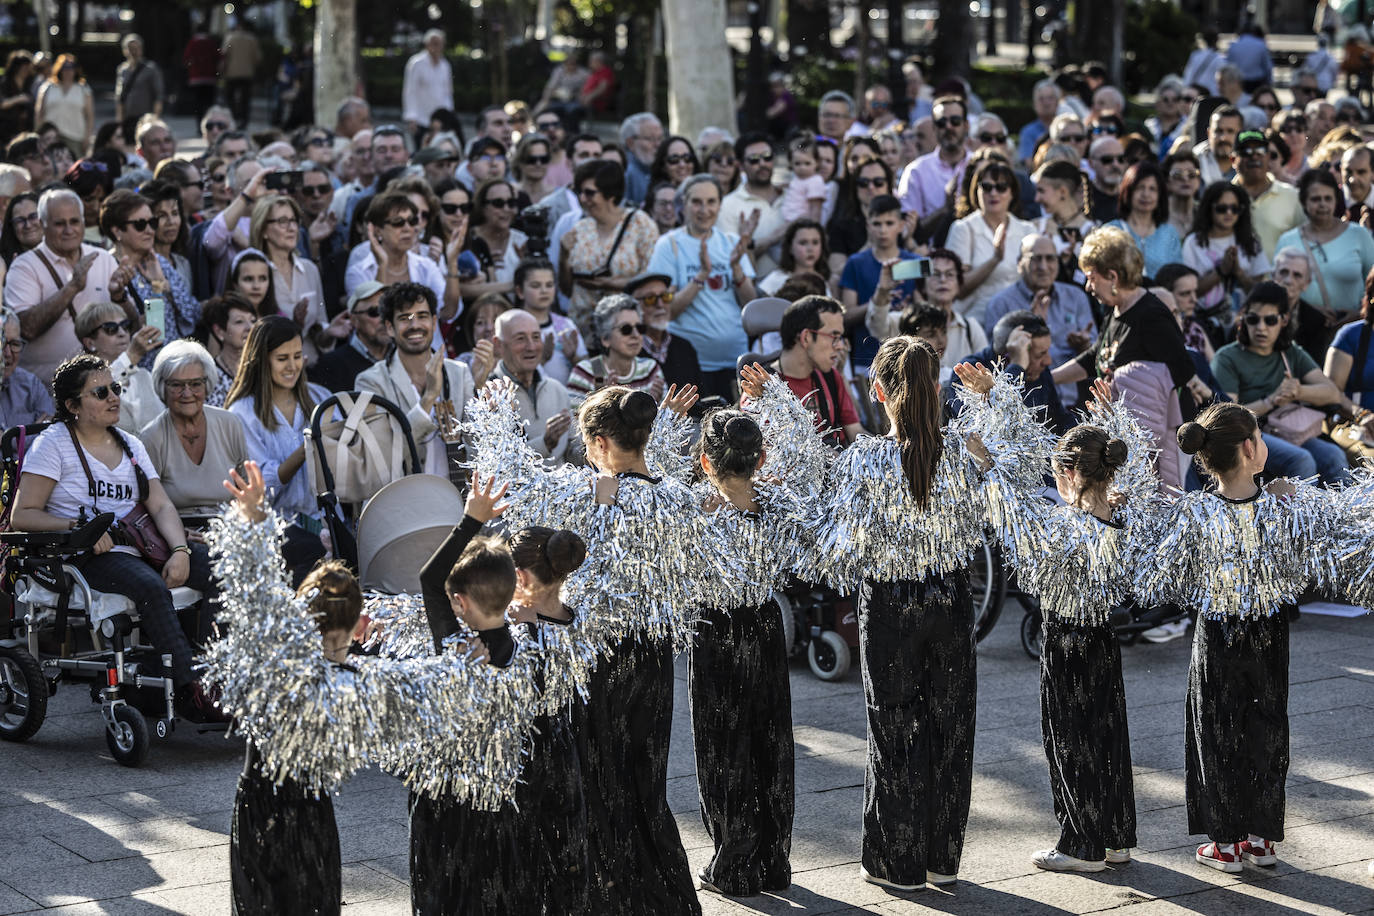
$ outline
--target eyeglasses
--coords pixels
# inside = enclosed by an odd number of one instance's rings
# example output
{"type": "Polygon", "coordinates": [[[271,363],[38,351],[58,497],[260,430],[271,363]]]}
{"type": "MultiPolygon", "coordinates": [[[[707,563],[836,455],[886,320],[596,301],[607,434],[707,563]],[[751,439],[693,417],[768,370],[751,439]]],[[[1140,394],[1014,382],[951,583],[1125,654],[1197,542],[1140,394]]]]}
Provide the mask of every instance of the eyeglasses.
{"type": "Polygon", "coordinates": [[[105,400],[112,394],[117,397],[121,395],[124,389],[120,383],[112,381],[107,385],[102,385],[85,392],[82,396],[89,395],[93,397],[97,400],[105,400]]]}
{"type": "Polygon", "coordinates": [[[27,342],[21,338],[14,338],[5,340],[3,347],[5,351],[21,352],[26,347],[27,342]]]}
{"type": "Polygon", "coordinates": [[[1244,319],[1246,324],[1250,326],[1257,326],[1262,322],[1265,326],[1272,327],[1277,326],[1281,320],[1281,316],[1274,314],[1269,314],[1261,315],[1254,313],[1247,313],[1244,319]]]}
{"type": "Polygon", "coordinates": [[[39,222],[39,216],[36,211],[35,213],[26,215],[15,215],[11,217],[11,222],[17,227],[22,227],[39,222]]]}
{"type": "Polygon", "coordinates": [[[298,190],[303,196],[312,197],[321,197],[327,195],[332,190],[332,186],[327,183],[322,184],[310,185],[304,185],[298,190]]]}
{"type": "Polygon", "coordinates": [[[711,164],[715,164],[730,168],[736,166],[737,160],[732,156],[713,156],[708,160],[711,164]]]}
{"type": "Polygon", "coordinates": [[[1007,133],[980,133],[978,136],[981,143],[986,144],[1005,144],[1007,140],[1007,133]]]}
{"type": "Polygon", "coordinates": [[[541,121],[537,121],[535,125],[537,130],[544,132],[555,130],[561,130],[562,126],[561,121],[555,120],[545,120],[541,121]]]}
{"type": "Polygon", "coordinates": [[[694,158],[689,154],[670,154],[665,157],[664,162],[669,165],[677,165],[691,163],[694,158]]]}
{"type": "Polygon", "coordinates": [[[1119,134],[1120,130],[1116,125],[1106,124],[1100,124],[1092,127],[1091,132],[1093,136],[1104,135],[1108,135],[1115,136],[1119,134]]]}
{"type": "Polygon", "coordinates": [[[532,155],[525,157],[524,162],[527,165],[548,165],[551,161],[551,155],[546,155],[538,156],[532,155]]]}
{"type": "Polygon", "coordinates": [[[309,139],[308,145],[314,147],[325,147],[331,145],[332,139],[327,136],[314,136],[309,139]]]}
{"type": "Polygon", "coordinates": [[[838,346],[845,338],[844,331],[832,331],[823,333],[818,330],[811,330],[811,332],[817,340],[824,338],[828,339],[832,345],[838,346]]]}
{"type": "Polygon", "coordinates": [[[1280,128],[1280,133],[1305,133],[1307,129],[1307,125],[1305,121],[1287,121],[1282,124],[1280,128]]]}
{"type": "Polygon", "coordinates": [[[1232,214],[1239,214],[1241,210],[1240,204],[1217,204],[1212,207],[1212,212],[1219,215],[1232,214]]]}
{"type": "Polygon", "coordinates": [[[227,173],[219,173],[217,174],[212,174],[209,178],[210,184],[224,184],[227,177],[227,173]]]}
{"type": "Polygon", "coordinates": [[[474,161],[478,162],[493,163],[504,163],[506,158],[502,155],[485,154],[477,157],[474,161]]]}
{"type": "Polygon", "coordinates": [[[414,228],[420,225],[419,217],[413,215],[407,218],[396,218],[387,220],[385,224],[390,227],[397,229],[408,226],[414,228]]]}
{"type": "Polygon", "coordinates": [[[635,298],[645,306],[654,307],[661,303],[666,306],[673,302],[675,295],[672,291],[666,291],[659,293],[637,295],[635,298]]]}
{"type": "Polygon", "coordinates": [[[512,197],[505,197],[501,198],[488,198],[485,202],[486,206],[494,207],[499,209],[504,208],[514,209],[518,207],[518,203],[516,199],[512,197]]]}
{"type": "Polygon", "coordinates": [[[121,321],[110,321],[104,322],[98,326],[97,330],[109,335],[114,335],[118,333],[122,330],[126,332],[132,332],[133,328],[133,322],[129,319],[125,319],[121,321]]]}
{"type": "Polygon", "coordinates": [[[865,177],[855,178],[855,186],[866,189],[870,187],[881,188],[885,188],[888,183],[886,178],[882,176],[869,178],[865,177]]]}
{"type": "Polygon", "coordinates": [[[360,317],[365,316],[374,319],[379,319],[381,316],[381,311],[379,307],[374,305],[365,309],[355,309],[350,312],[350,316],[360,317]]]}
{"type": "Polygon", "coordinates": [[[105,162],[86,159],[82,159],[73,164],[73,168],[82,172],[91,171],[108,172],[108,167],[105,162]]]}
{"type": "Polygon", "coordinates": [[[208,187],[210,182],[208,178],[202,178],[197,181],[189,181],[179,184],[180,189],[197,188],[203,190],[208,187]]]}
{"type": "Polygon", "coordinates": [[[1180,101],[1181,97],[1177,95],[1159,95],[1158,102],[1166,104],[1174,104],[1180,101]]]}
{"type": "Polygon", "coordinates": [[[979,188],[984,194],[996,192],[1000,194],[1010,192],[1010,187],[1007,183],[1001,182],[980,182],[979,188]]]}
{"type": "Polygon", "coordinates": [[[207,121],[204,126],[205,129],[211,131],[223,131],[228,129],[230,125],[226,122],[222,121],[207,121]]]}
{"type": "Polygon", "coordinates": [[[169,379],[164,383],[168,392],[175,395],[186,392],[197,393],[204,393],[208,386],[208,379],[203,377],[186,380],[169,379]]]}
{"type": "Polygon", "coordinates": [[[472,206],[470,202],[458,203],[441,203],[440,206],[444,214],[452,216],[461,213],[466,215],[470,213],[472,206]]]}
{"type": "Polygon", "coordinates": [[[951,115],[935,119],[933,123],[935,127],[941,129],[948,127],[961,127],[965,122],[965,117],[956,115],[951,115]]]}
{"type": "Polygon", "coordinates": [[[618,325],[616,331],[623,336],[643,335],[646,329],[646,324],[642,323],[633,324],[629,323],[618,325]]]}
{"type": "Polygon", "coordinates": [[[1096,158],[1097,161],[1105,165],[1124,164],[1126,161],[1124,154],[1108,154],[1096,158]]]}
{"type": "Polygon", "coordinates": [[[124,228],[128,228],[138,232],[142,232],[148,230],[149,228],[156,229],[160,222],[160,218],[155,216],[153,217],[126,221],[122,224],[124,228]]]}
{"type": "Polygon", "coordinates": [[[1196,171],[1178,170],[1169,171],[1168,177],[1174,180],[1191,181],[1200,177],[1200,173],[1196,171]]]}
{"type": "Polygon", "coordinates": [[[266,220],[265,222],[270,225],[274,225],[282,227],[293,226],[300,224],[298,220],[294,215],[287,215],[266,220]]]}
{"type": "Polygon", "coordinates": [[[589,185],[578,189],[577,192],[578,199],[584,199],[593,198],[599,194],[599,190],[594,186],[589,185]]]}
{"type": "Polygon", "coordinates": [[[750,166],[774,161],[774,153],[770,153],[758,154],[750,156],[746,156],[744,161],[750,166]]]}
{"type": "Polygon", "coordinates": [[[1236,151],[1236,155],[1241,159],[1258,158],[1265,155],[1267,149],[1260,147],[1248,147],[1236,151]]]}

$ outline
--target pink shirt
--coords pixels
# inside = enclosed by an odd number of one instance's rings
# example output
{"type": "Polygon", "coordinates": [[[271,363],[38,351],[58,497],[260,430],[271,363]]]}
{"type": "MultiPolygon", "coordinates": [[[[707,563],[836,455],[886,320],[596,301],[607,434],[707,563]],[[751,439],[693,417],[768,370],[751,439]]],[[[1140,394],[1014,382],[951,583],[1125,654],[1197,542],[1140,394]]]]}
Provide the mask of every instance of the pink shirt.
{"type": "MultiPolygon", "coordinates": [[[[82,348],[76,336],[72,314],[77,313],[88,303],[109,301],[108,280],[119,264],[109,251],[84,243],[81,247],[81,257],[94,253],[96,257],[88,270],[86,286],[73,299],[71,309],[64,309],[48,330],[28,343],[21,356],[20,366],[32,372],[46,385],[50,385],[55,370],[64,360],[81,352],[82,348]]],[[[12,263],[4,281],[4,304],[21,314],[56,294],[72,278],[72,266],[52,250],[44,239],[36,248],[22,254],[12,263]],[[40,258],[40,254],[58,275],[58,284],[40,258]]]]}

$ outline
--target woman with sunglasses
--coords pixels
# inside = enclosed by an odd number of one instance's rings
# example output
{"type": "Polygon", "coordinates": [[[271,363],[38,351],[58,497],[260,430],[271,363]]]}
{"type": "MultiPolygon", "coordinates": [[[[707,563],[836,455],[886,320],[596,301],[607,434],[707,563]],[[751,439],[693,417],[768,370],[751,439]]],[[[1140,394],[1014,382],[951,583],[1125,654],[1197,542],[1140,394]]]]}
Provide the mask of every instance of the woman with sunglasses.
{"type": "Polygon", "coordinates": [[[99,356],[109,366],[112,378],[122,386],[122,405],[119,428],[138,436],[145,424],[153,419],[160,408],[148,369],[138,365],[148,352],[158,348],[164,340],[160,329],[147,325],[139,328],[122,306],[109,302],[93,302],[85,306],[77,315],[75,330],[85,352],[99,356]]]}
{"type": "MultiPolygon", "coordinates": [[[[100,213],[100,229],[115,242],[112,253],[121,264],[132,264],[133,275],[128,287],[129,297],[141,314],[145,314],[150,300],[158,298],[164,301],[164,325],[161,329],[166,340],[191,336],[199,320],[201,303],[191,294],[190,286],[169,260],[155,252],[155,242],[159,221],[153,214],[152,201],[130,190],[118,189],[103,201],[100,213]]],[[[142,358],[148,367],[156,353],[155,346],[142,358]]]]}
{"type": "Polygon", "coordinates": [[[1193,226],[1183,244],[1183,262],[1199,273],[1199,308],[1204,314],[1218,308],[1227,309],[1270,272],[1271,267],[1252,224],[1249,195],[1241,188],[1228,182],[1215,182],[1206,188],[1196,209],[1193,226]]]}
{"type": "Polygon", "coordinates": [[[194,674],[194,649],[173,606],[170,589],[183,585],[206,592],[211,586],[209,557],[204,545],[188,544],[185,530],[140,439],[115,429],[121,414],[121,385],[113,379],[105,361],[92,353],[69,359],[58,367],[52,380],[58,420],[35,439],[26,454],[13,509],[12,528],[19,531],[58,532],[71,530],[100,513],[108,512],[121,520],[141,505],[172,553],[159,570],[146,559],[121,527],[114,526],[97,541],[90,556],[79,561],[82,575],[94,590],[126,596],[138,610],[140,629],[158,651],[171,657],[171,668],[163,673],[173,680],[178,713],[199,722],[228,720],[202,692],[194,674]]]}
{"type": "MultiPolygon", "coordinates": [[[[1301,345],[1295,344],[1287,291],[1276,283],[1262,282],[1252,290],[1236,320],[1236,340],[1218,349],[1210,365],[1225,394],[1262,419],[1289,404],[1301,404],[1322,409],[1340,402],[1340,392],[1301,345]]],[[[1345,454],[1339,446],[1316,435],[1296,444],[1271,431],[1261,434],[1269,453],[1264,469],[1267,476],[1305,479],[1318,473],[1326,486],[1340,485],[1350,480],[1345,454]]]]}
{"type": "MultiPolygon", "coordinates": [[[[734,190],[741,182],[741,168],[732,143],[727,140],[721,140],[705,151],[706,171],[714,177],[727,194],[734,190]]],[[[669,186],[675,189],[677,185],[666,182],[659,186],[669,186]]],[[[646,201],[646,205],[652,198],[652,193],[650,199],[646,201]]]]}
{"type": "Polygon", "coordinates": [[[1306,224],[1284,233],[1278,240],[1278,249],[1293,246],[1306,251],[1313,267],[1311,281],[1300,297],[1296,339],[1315,359],[1323,357],[1340,327],[1358,319],[1364,292],[1364,279],[1374,267],[1374,238],[1362,225],[1345,221],[1346,209],[1345,199],[1336,176],[1323,169],[1313,169],[1303,175],[1299,183],[1299,198],[1307,218],[1306,224]]]}
{"type": "Polygon", "coordinates": [[[703,171],[694,148],[690,141],[680,136],[669,136],[658,148],[650,168],[650,185],[660,181],[669,182],[676,188],[688,177],[703,171]]]}
{"type": "Polygon", "coordinates": [[[1278,132],[1288,146],[1289,156],[1282,164],[1283,171],[1290,176],[1289,180],[1295,183],[1308,168],[1306,149],[1308,122],[1301,110],[1286,110],[1275,114],[1271,121],[1272,128],[1278,132]]]}
{"type": "Polygon", "coordinates": [[[210,221],[232,201],[233,193],[228,184],[228,163],[217,157],[210,157],[205,161],[204,170],[207,180],[206,208],[202,211],[203,221],[210,221]]]}
{"type": "Polygon", "coordinates": [[[560,238],[559,287],[569,299],[567,311],[590,348],[602,337],[593,326],[592,313],[599,297],[624,290],[626,283],[647,268],[659,235],[653,220],[643,210],[625,208],[618,202],[625,192],[623,173],[617,165],[600,161],[593,161],[577,166],[572,189],[577,193],[584,216],[560,238]]]}
{"type": "Polygon", "coordinates": [[[1016,216],[1019,182],[1012,168],[1003,159],[989,159],[977,167],[970,184],[972,209],[966,209],[961,198],[945,246],[960,257],[961,262],[968,265],[956,308],[971,321],[981,322],[987,303],[998,293],[1019,280],[1018,265],[1021,241],[1034,231],[1034,225],[1016,216]]]}
{"type": "Polygon", "coordinates": [[[523,203],[521,209],[533,202],[540,202],[558,187],[547,179],[552,157],[550,144],[547,138],[537,133],[527,133],[517,144],[511,162],[512,175],[516,180],[519,193],[527,203],[523,203]]]}
{"type": "MultiPolygon", "coordinates": [[[[833,215],[825,224],[829,253],[826,262],[819,265],[834,278],[838,278],[848,257],[860,251],[868,242],[866,214],[868,205],[876,195],[893,194],[893,173],[882,159],[875,158],[861,164],[841,181],[833,215]]],[[[818,152],[823,144],[817,143],[818,152]]]]}
{"type": "Polygon", "coordinates": [[[186,216],[180,189],[170,181],[156,179],[142,185],[139,192],[152,202],[154,216],[159,220],[154,240],[154,249],[159,256],[168,260],[189,286],[191,282],[190,264],[185,255],[188,232],[186,216]]]}
{"type": "Polygon", "coordinates": [[[351,258],[345,274],[345,292],[350,295],[365,282],[371,280],[387,285],[415,281],[434,292],[436,302],[444,302],[444,309],[456,309],[458,300],[463,293],[456,289],[457,273],[450,268],[447,275],[432,259],[416,251],[417,241],[423,229],[417,204],[405,193],[388,190],[373,197],[367,207],[365,218],[367,244],[365,253],[359,258],[351,258]]]}
{"type": "Polygon", "coordinates": [[[608,386],[622,386],[629,389],[647,391],[657,402],[663,394],[665,383],[659,362],[641,354],[645,329],[643,313],[637,300],[621,292],[602,298],[591,316],[601,351],[598,355],[581,361],[573,368],[566,385],[574,412],[595,391],[608,386]]]}
{"type": "Polygon", "coordinates": [[[478,187],[473,203],[473,212],[465,248],[477,258],[481,272],[477,279],[462,282],[462,296],[470,301],[489,292],[509,294],[512,288],[514,271],[524,253],[527,236],[513,226],[519,211],[519,199],[515,186],[505,178],[494,178],[486,181],[478,187]]]}

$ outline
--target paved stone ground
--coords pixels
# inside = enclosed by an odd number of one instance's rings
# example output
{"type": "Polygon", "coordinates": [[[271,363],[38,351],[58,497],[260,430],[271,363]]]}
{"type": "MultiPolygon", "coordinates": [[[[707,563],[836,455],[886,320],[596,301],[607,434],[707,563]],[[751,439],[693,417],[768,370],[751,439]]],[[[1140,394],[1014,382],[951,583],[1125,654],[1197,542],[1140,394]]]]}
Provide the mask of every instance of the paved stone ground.
{"type": "MultiPolygon", "coordinates": [[[[1019,608],[1010,601],[1004,618],[980,651],[976,777],[961,880],[950,892],[931,890],[905,897],[862,883],[857,877],[865,740],[862,691],[857,670],[839,685],[819,682],[799,663],[792,674],[797,763],[797,813],[793,849],[794,885],[788,894],[731,901],[703,893],[705,913],[982,913],[1019,914],[1086,913],[1131,906],[1131,914],[1374,913],[1374,885],[1367,876],[1366,861],[1374,857],[1374,631],[1368,618],[1349,620],[1305,615],[1293,632],[1291,677],[1292,763],[1289,780],[1287,835],[1278,868],[1227,876],[1194,864],[1183,809],[1183,718],[1188,642],[1133,647],[1124,651],[1141,841],[1136,862],[1091,877],[1037,873],[1027,856],[1056,837],[1039,734],[1036,667],[1018,647],[1019,608]]],[[[242,744],[186,728],[155,746],[145,767],[130,771],[107,756],[100,717],[80,686],[63,686],[40,733],[24,745],[0,745],[0,914],[228,914],[228,833],[242,744]]],[[[408,913],[405,794],[393,779],[371,771],[348,784],[336,804],[342,841],[346,913],[408,913]]],[[[694,868],[709,858],[709,844],[697,816],[694,768],[685,697],[685,665],[681,664],[668,793],[694,868]]]]}

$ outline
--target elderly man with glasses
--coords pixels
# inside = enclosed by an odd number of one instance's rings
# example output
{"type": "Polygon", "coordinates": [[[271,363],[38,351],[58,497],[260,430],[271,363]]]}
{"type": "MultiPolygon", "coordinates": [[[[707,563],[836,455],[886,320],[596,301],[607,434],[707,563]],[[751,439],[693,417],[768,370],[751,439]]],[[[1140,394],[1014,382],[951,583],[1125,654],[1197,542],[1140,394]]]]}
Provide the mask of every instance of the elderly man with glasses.
{"type": "Polygon", "coordinates": [[[1123,146],[1115,136],[1103,135],[1094,140],[1089,149],[1089,160],[1094,175],[1089,186],[1089,216],[1098,223],[1102,224],[1118,218],[1119,203],[1118,198],[1119,187],[1125,172],[1126,164],[1123,146]]]}
{"type": "Polygon", "coordinates": [[[0,427],[7,429],[14,426],[45,422],[53,417],[54,403],[46,385],[33,373],[19,366],[20,357],[26,345],[21,333],[18,315],[6,307],[0,313],[3,318],[3,333],[0,338],[3,343],[3,376],[0,380],[0,427]]]}
{"type": "Polygon", "coordinates": [[[1266,257],[1272,258],[1280,235],[1304,222],[1306,218],[1303,212],[1296,187],[1277,179],[1268,169],[1268,145],[1263,132],[1246,130],[1239,135],[1232,157],[1233,164],[1236,174],[1233,183],[1244,188],[1251,200],[1251,221],[1266,257]]]}

